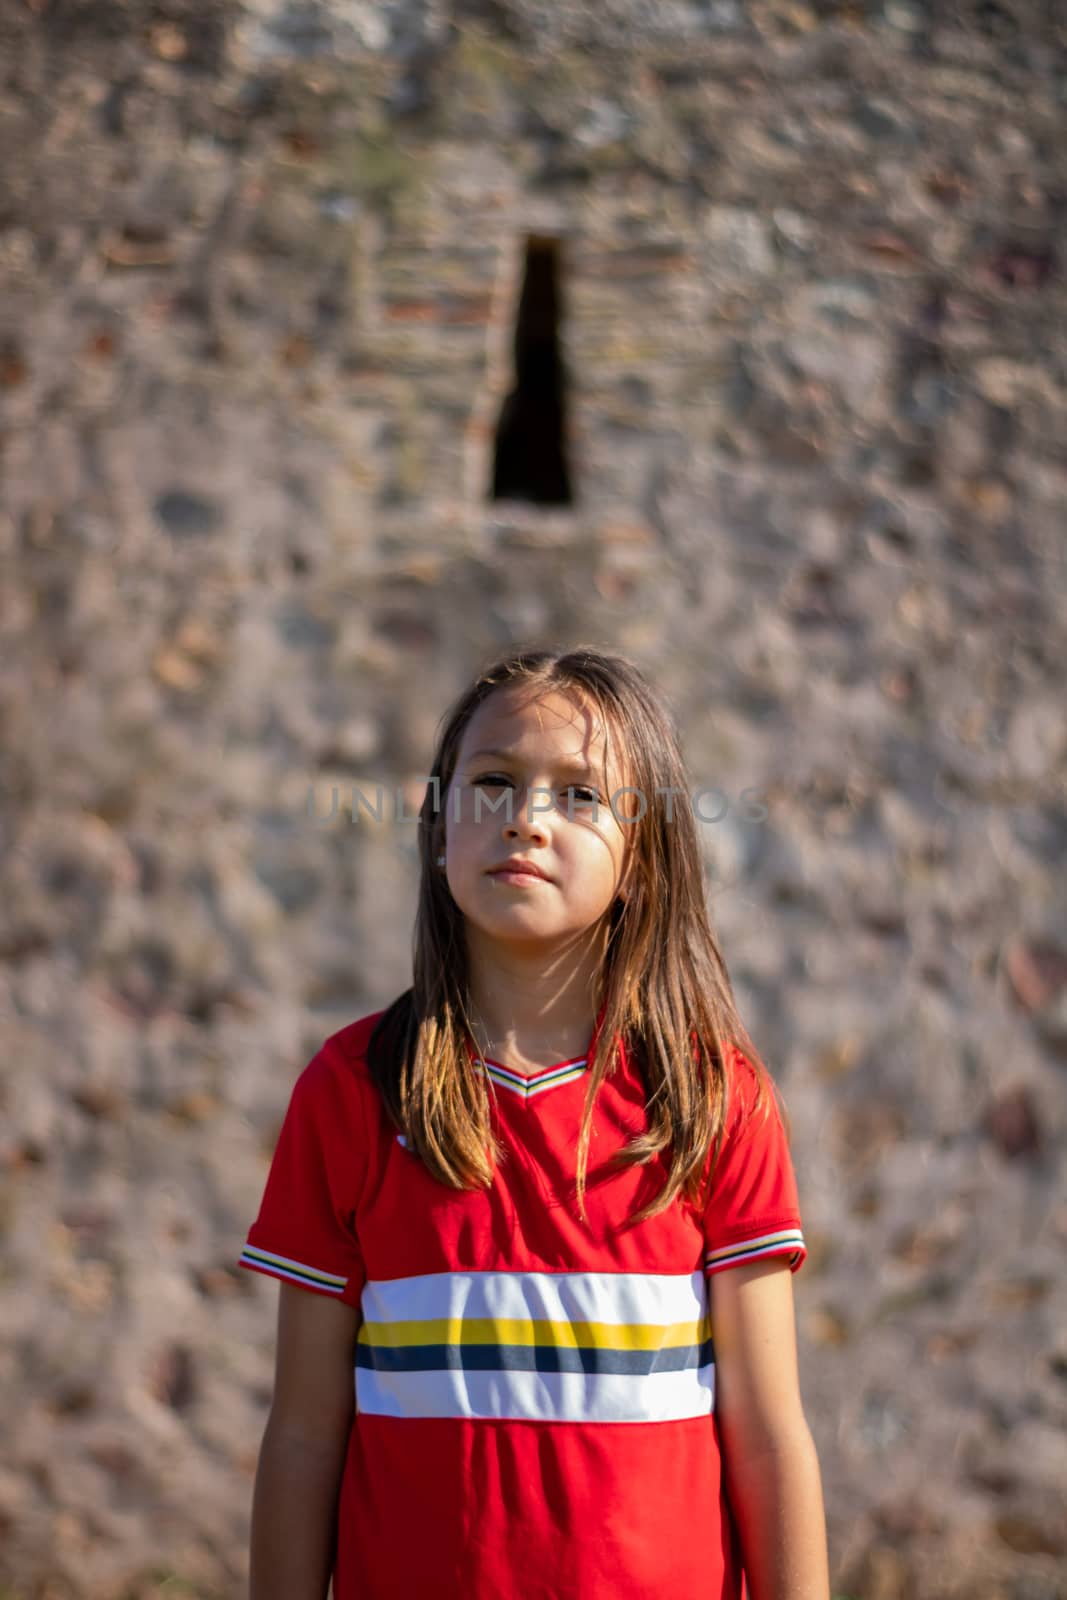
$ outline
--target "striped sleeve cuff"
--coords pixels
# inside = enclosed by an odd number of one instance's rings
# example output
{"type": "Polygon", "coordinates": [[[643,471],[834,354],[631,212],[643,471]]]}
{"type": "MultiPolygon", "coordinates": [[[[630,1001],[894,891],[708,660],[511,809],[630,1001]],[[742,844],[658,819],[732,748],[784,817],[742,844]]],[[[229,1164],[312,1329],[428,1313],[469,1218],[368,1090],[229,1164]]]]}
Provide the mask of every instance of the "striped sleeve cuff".
{"type": "Polygon", "coordinates": [[[765,1257],[783,1254],[788,1255],[790,1268],[794,1272],[802,1265],[807,1253],[806,1247],[800,1228],[790,1227],[742,1240],[708,1251],[704,1259],[704,1271],[709,1275],[733,1266],[765,1257]]]}
{"type": "Polygon", "coordinates": [[[298,1283],[312,1289],[339,1296],[344,1294],[348,1281],[346,1277],[325,1272],[304,1263],[246,1244],[238,1264],[249,1269],[298,1283]]]}

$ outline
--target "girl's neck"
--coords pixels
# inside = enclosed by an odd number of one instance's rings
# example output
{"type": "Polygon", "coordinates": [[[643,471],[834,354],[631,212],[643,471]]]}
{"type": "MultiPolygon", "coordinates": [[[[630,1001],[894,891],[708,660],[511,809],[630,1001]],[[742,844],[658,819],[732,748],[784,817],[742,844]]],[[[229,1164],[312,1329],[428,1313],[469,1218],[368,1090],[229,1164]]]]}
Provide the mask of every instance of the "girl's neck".
{"type": "Polygon", "coordinates": [[[470,1012],[475,1044],[480,1053],[507,1065],[540,1067],[579,1057],[588,1049],[599,1009],[597,999],[599,964],[592,959],[592,952],[568,952],[567,959],[547,966],[501,958],[500,952],[479,950],[476,945],[471,950],[470,1012]]]}
{"type": "Polygon", "coordinates": [[[536,1037],[518,1034],[515,1030],[500,1037],[488,1036],[479,1031],[474,1041],[479,1054],[501,1064],[522,1068],[539,1069],[584,1056],[588,1050],[595,1021],[592,1017],[577,1030],[568,1035],[559,1034],[536,1037]]]}

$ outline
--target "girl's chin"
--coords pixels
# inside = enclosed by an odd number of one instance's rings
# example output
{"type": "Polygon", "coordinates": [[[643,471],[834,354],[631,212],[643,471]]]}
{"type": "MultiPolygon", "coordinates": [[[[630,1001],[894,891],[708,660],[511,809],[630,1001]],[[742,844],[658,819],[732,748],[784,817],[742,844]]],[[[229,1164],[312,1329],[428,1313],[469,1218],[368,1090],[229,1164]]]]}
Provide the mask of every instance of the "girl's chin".
{"type": "Polygon", "coordinates": [[[537,912],[532,906],[517,904],[511,907],[495,907],[488,914],[483,906],[473,913],[463,912],[470,937],[487,939],[492,941],[546,945],[574,944],[585,936],[594,934],[600,923],[596,922],[586,926],[565,924],[537,912]]]}

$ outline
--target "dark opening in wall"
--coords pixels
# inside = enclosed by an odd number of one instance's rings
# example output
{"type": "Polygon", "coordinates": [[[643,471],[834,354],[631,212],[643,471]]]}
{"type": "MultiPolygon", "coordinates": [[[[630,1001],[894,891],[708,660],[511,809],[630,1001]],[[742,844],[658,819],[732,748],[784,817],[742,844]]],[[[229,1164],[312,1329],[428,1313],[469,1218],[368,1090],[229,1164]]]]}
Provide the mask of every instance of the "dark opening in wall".
{"type": "Polygon", "coordinates": [[[565,456],[566,384],[558,337],[561,302],[559,278],[559,245],[556,239],[532,236],[527,240],[524,278],[514,338],[514,386],[503,402],[496,431],[491,499],[519,499],[541,504],[572,504],[570,476],[565,456]]]}

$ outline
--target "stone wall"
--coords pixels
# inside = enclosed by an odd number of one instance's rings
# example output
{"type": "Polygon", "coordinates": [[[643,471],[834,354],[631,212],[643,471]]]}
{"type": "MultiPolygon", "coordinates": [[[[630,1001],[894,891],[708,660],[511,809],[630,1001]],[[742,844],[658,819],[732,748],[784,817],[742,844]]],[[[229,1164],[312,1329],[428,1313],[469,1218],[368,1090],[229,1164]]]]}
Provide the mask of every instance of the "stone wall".
{"type": "Polygon", "coordinates": [[[1067,487],[1066,28],[1053,0],[710,0],[689,4],[432,4],[27,0],[0,13],[0,702],[5,824],[0,876],[0,1301],[4,1450],[0,1488],[0,1594],[43,1600],[239,1595],[245,1577],[250,1487],[271,1387],[275,1288],[235,1269],[293,1079],[326,1035],[407,986],[416,869],[412,821],[331,812],[332,793],[398,786],[414,811],[439,714],[485,657],[516,640],[586,641],[632,654],[676,705],[695,783],[721,790],[726,813],[703,825],[711,905],[745,1014],[789,1107],[810,1257],[795,1283],[804,1400],[822,1459],[836,1593],[852,1600],[1063,1600],[1067,1474],[1063,1160],[1067,1001],[1063,511],[1067,487]],[[488,498],[529,235],[558,239],[572,505],[547,507],[488,498]]]}

